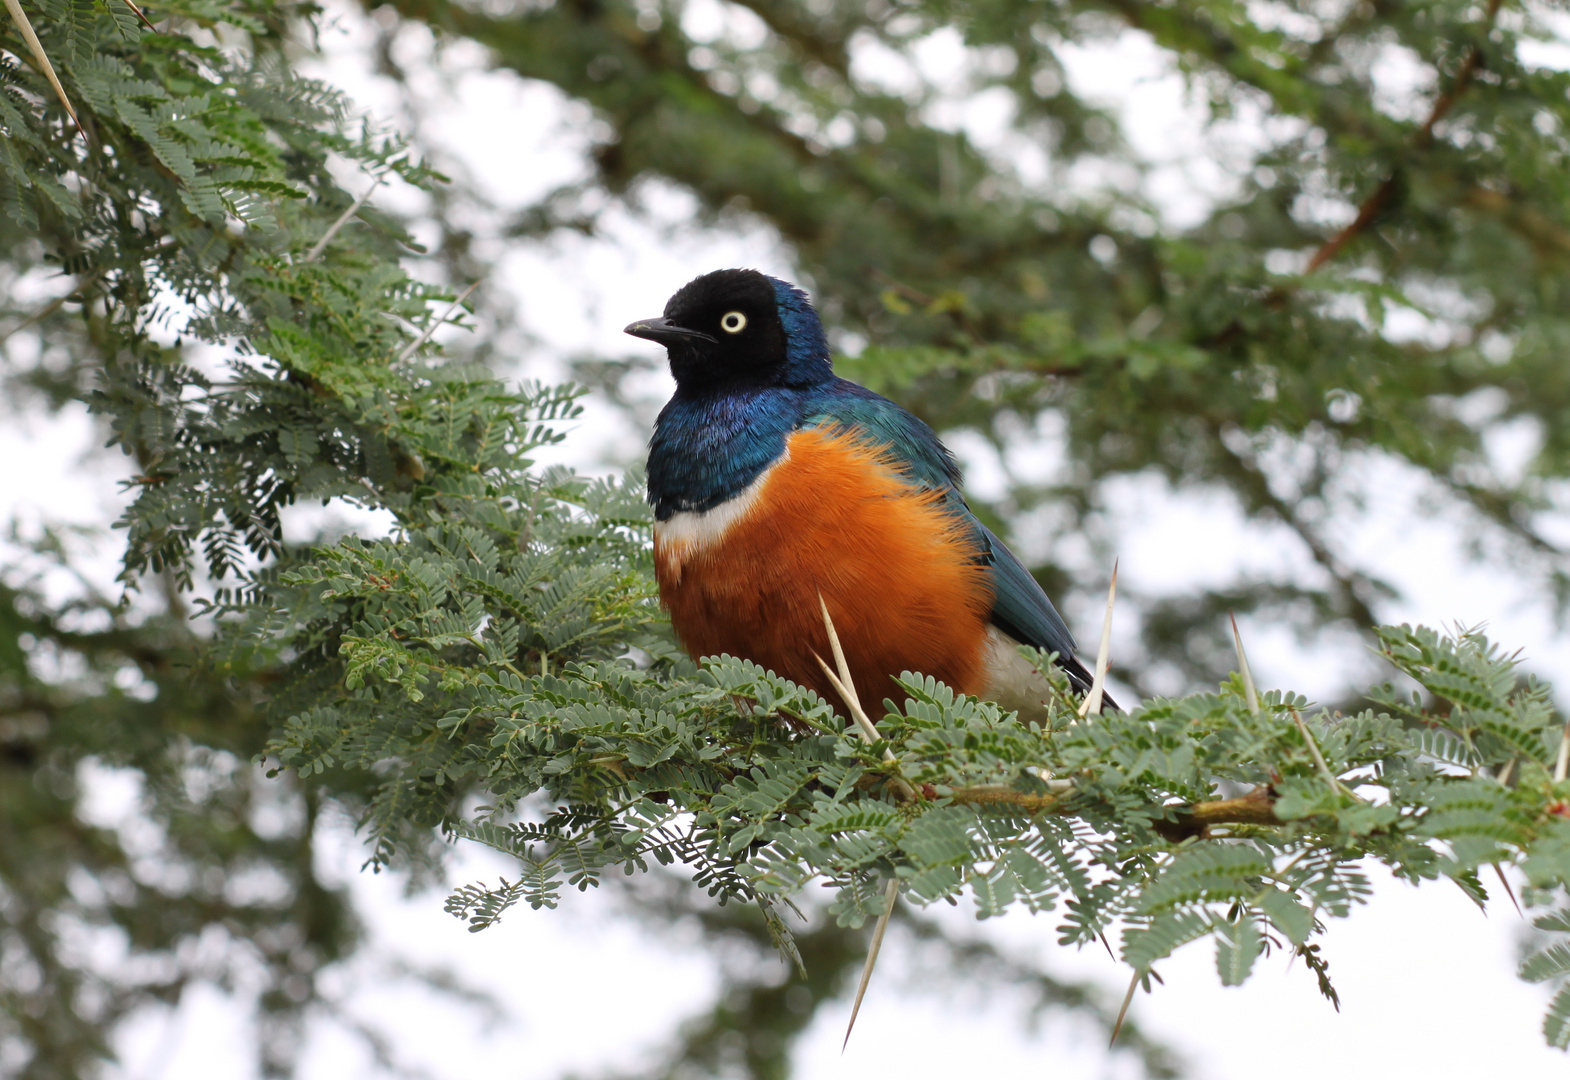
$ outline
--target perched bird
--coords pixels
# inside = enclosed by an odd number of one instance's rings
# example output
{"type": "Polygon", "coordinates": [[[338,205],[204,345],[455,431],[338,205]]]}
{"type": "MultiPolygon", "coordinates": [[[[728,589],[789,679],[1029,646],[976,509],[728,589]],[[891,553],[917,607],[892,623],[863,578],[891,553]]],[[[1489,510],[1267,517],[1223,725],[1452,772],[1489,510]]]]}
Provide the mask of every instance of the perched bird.
{"type": "Polygon", "coordinates": [[[960,469],[931,428],[904,408],[834,373],[823,327],[805,292],[757,271],[734,269],[700,275],[669,299],[663,317],[633,322],[624,332],[665,345],[677,389],[656,421],[648,462],[648,495],[654,511],[654,552],[659,590],[680,640],[694,657],[730,652],[840,702],[816,657],[831,656],[819,596],[833,619],[858,695],[871,704],[892,691],[889,678],[907,670],[934,676],[953,688],[1029,712],[1039,711],[1047,688],[1015,647],[1019,642],[1057,653],[1062,668],[1081,691],[1092,683],[1064,621],[1024,566],[970,511],[960,491],[960,469]]]}

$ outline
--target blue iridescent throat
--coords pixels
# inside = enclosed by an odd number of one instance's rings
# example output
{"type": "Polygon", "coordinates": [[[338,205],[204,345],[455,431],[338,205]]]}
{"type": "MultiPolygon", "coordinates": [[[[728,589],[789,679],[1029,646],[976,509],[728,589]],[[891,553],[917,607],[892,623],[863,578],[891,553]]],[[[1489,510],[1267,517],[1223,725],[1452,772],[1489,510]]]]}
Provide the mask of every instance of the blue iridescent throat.
{"type": "Polygon", "coordinates": [[[736,496],[784,452],[786,438],[803,421],[809,402],[824,385],[835,381],[826,336],[806,294],[786,282],[771,278],[786,343],[786,361],[766,384],[692,390],[679,387],[656,421],[648,462],[648,494],[657,520],[666,520],[676,513],[708,511],[736,496]]]}
{"type": "Polygon", "coordinates": [[[679,389],[659,415],[651,442],[648,469],[648,493],[657,520],[666,520],[678,512],[705,512],[737,495],[784,452],[786,438],[801,420],[805,392],[791,388],[771,387],[718,394],[689,394],[679,389]]]}

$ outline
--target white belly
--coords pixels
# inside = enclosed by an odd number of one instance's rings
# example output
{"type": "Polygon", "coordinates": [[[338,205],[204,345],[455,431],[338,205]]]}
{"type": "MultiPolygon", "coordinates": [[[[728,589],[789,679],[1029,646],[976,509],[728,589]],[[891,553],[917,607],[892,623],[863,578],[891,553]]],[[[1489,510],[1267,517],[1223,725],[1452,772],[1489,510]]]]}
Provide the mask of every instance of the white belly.
{"type": "Polygon", "coordinates": [[[733,527],[745,519],[754,509],[764,488],[774,471],[789,460],[788,447],[784,453],[759,474],[747,487],[727,501],[702,512],[677,512],[664,521],[656,521],[652,529],[656,556],[676,581],[680,580],[682,566],[688,559],[719,544],[733,527]]]}
{"type": "Polygon", "coordinates": [[[1021,643],[992,625],[987,632],[985,661],[989,685],[984,696],[1006,709],[1017,711],[1024,722],[1045,719],[1047,712],[1046,703],[1051,689],[1035,669],[1017,650],[1021,643]]]}

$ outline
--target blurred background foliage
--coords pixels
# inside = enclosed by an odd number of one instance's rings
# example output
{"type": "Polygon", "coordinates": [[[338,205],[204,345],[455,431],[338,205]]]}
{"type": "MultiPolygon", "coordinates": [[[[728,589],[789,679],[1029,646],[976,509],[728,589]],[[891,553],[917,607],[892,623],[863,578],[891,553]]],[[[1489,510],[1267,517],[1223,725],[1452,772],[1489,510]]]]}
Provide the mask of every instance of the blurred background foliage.
{"type": "MultiPolygon", "coordinates": [[[[1464,2],[1024,2],[488,0],[395,0],[363,15],[385,78],[410,88],[395,42],[423,24],[442,46],[477,43],[497,68],[552,87],[589,116],[581,173],[495,228],[510,244],[546,249],[562,235],[599,236],[670,188],[691,196],[695,228],[777,235],[834,330],[842,372],[899,399],[942,431],[980,434],[1004,462],[1004,481],[978,503],[1070,609],[1101,589],[1117,540],[1107,492],[1130,477],[1213,498],[1297,548],[1301,573],[1255,573],[1170,595],[1123,590],[1139,634],[1117,657],[1123,682],[1140,694],[1207,686],[1228,666],[1225,611],[1317,641],[1364,636],[1401,597],[1342,537],[1369,497],[1357,478],[1370,461],[1394,468],[1520,589],[1570,603],[1562,551],[1570,454],[1570,304],[1569,76],[1539,62],[1562,5],[1464,2]],[[1160,204],[1117,112],[1074,92],[1065,51],[1138,33],[1175,66],[1216,131],[1238,131],[1210,201],[1185,217],[1160,204]],[[963,39],[961,67],[940,79],[917,62],[926,43],[946,33],[963,39]],[[1004,118],[985,139],[957,118],[956,101],[1004,118]],[[1022,444],[1052,469],[1010,469],[1022,444]]],[[[36,1078],[88,1076],[111,1055],[118,1024],[207,980],[253,1002],[260,1071],[288,1075],[309,1017],[346,1015],[322,979],[361,942],[346,891],[326,885],[312,850],[325,813],[358,810],[362,792],[265,780],[252,764],[268,734],[255,709],[268,692],[265,673],[210,670],[176,583],[152,568],[129,599],[92,578],[83,551],[120,540],[41,531],[12,537],[0,609],[0,1072],[36,1078]],[[93,815],[93,788],[113,781],[133,791],[134,823],[93,815]]],[[[32,203],[9,172],[0,196],[0,340],[12,410],[55,411],[87,398],[121,356],[85,253],[103,238],[68,211],[81,187],[41,185],[32,203]]],[[[861,936],[822,921],[800,937],[811,981],[786,987],[777,968],[745,964],[644,1075],[787,1076],[792,1043],[822,1004],[844,994],[865,949],[861,936]]],[[[147,8],[159,32],[256,59],[255,79],[281,84],[312,55],[314,5],[261,2],[147,8]]],[[[496,209],[457,173],[414,215],[368,210],[393,236],[406,226],[436,241],[390,248],[416,278],[468,282],[492,272],[475,222],[496,209]]],[[[1097,995],[912,919],[913,941],[967,979],[1018,986],[1042,1006],[1108,1021],[1097,995]]],[[[109,36],[127,13],[107,4],[24,3],[78,106],[90,103],[99,68],[88,25],[109,36]]],[[[64,154],[72,135],[14,22],[0,19],[0,101],[48,118],[59,138],[43,150],[25,143],[20,119],[0,112],[4,154],[64,154]]],[[[625,885],[628,912],[690,915],[712,944],[769,950],[766,928],[655,876],[625,885]]],[[[648,355],[577,357],[575,373],[640,424],[649,418],[648,355]]],[[[485,333],[449,347],[507,372],[507,344],[526,332],[505,289],[488,285],[475,294],[485,333]]],[[[314,149],[280,147],[280,167],[329,220],[347,202],[314,149]]],[[[140,282],[148,324],[179,325],[164,282],[140,282]]],[[[1151,1075],[1175,1075],[1172,1055],[1126,1029],[1123,1038],[1151,1075]]],[[[402,117],[415,143],[436,119],[411,88],[402,117]]],[[[161,166],[129,134],[120,152],[155,174],[161,166]]],[[[338,150],[375,164],[372,132],[338,150]]],[[[397,1065],[384,1032],[361,1031],[390,1069],[397,1065]]],[[[403,872],[432,875],[442,852],[432,836],[429,860],[403,872]]],[[[451,989],[440,971],[407,974],[451,989]]]]}

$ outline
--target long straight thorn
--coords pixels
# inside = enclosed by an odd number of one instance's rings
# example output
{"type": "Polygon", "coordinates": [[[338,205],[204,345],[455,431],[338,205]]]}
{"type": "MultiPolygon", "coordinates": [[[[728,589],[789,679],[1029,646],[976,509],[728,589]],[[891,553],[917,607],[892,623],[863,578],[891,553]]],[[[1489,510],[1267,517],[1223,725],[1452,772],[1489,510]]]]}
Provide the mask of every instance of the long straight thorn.
{"type": "Polygon", "coordinates": [[[1524,913],[1511,885],[1503,871],[1501,864],[1497,861],[1492,864],[1507,895],[1517,911],[1519,916],[1524,919],[1524,913]]]}
{"type": "Polygon", "coordinates": [[[151,30],[157,33],[157,28],[148,18],[140,7],[132,0],[123,0],[126,4],[146,27],[151,30]]]}
{"type": "Polygon", "coordinates": [[[1553,778],[1555,783],[1563,782],[1566,778],[1567,773],[1570,769],[1570,721],[1567,722],[1563,731],[1553,778]]]}
{"type": "Polygon", "coordinates": [[[24,10],[20,6],[19,0],[4,0],[5,5],[32,53],[41,71],[81,133],[86,137],[85,130],[24,10]]]}
{"type": "Polygon", "coordinates": [[[825,600],[819,591],[820,608],[840,679],[850,691],[851,699],[846,703],[860,713],[861,708],[843,649],[825,600]]]}
{"type": "Polygon", "coordinates": [[[1109,1041],[1109,1049],[1114,1045],[1123,1025],[1133,997],[1140,981],[1140,973],[1136,970],[1132,977],[1115,1022],[1109,1041]]]}
{"type": "Polygon", "coordinates": [[[1299,711],[1294,706],[1290,712],[1303,739],[1322,775],[1334,792],[1352,795],[1350,791],[1340,782],[1328,764],[1299,711]]]}
{"type": "MultiPolygon", "coordinates": [[[[880,737],[874,725],[862,710],[855,697],[854,686],[845,684],[819,655],[814,653],[814,657],[841,698],[850,703],[852,718],[862,739],[869,745],[875,744],[880,737]]],[[[915,789],[902,776],[895,774],[889,780],[904,799],[910,801],[916,798],[915,789]]],[[[885,748],[883,755],[885,761],[894,763],[897,759],[890,749],[885,748]]]]}
{"type": "Polygon", "coordinates": [[[418,338],[408,344],[397,356],[396,362],[401,362],[411,355],[428,340],[438,327],[444,324],[451,315],[479,286],[481,280],[477,280],[461,294],[452,303],[439,319],[435,320],[428,325],[418,338]]]}
{"type": "Polygon", "coordinates": [[[864,714],[854,696],[854,687],[846,684],[822,658],[814,653],[814,657],[837,693],[847,702],[859,735],[870,745],[876,743],[879,737],[875,728],[864,714]]]}
{"type": "Polygon", "coordinates": [[[885,932],[898,896],[898,879],[891,877],[885,892],[884,910],[875,926],[867,957],[864,965],[842,1047],[842,1055],[846,1048],[864,997],[869,985],[885,932]]]}
{"type": "Polygon", "coordinates": [[[1109,663],[1111,626],[1116,594],[1118,564],[1115,560],[1110,583],[1099,648],[1092,685],[1079,710],[1079,717],[1100,714],[1104,694],[1105,678],[1109,663]]]}
{"type": "Polygon", "coordinates": [[[1255,715],[1259,714],[1259,700],[1256,687],[1246,655],[1234,614],[1229,613],[1239,665],[1239,673],[1243,680],[1246,702],[1251,713],[1255,715]]]}
{"type": "Polygon", "coordinates": [[[384,176],[375,176],[369,188],[356,199],[333,223],[307,253],[303,261],[310,262],[318,258],[333,238],[366,203],[385,181],[384,176]]]}
{"type": "MultiPolygon", "coordinates": [[[[862,709],[842,646],[825,601],[820,592],[819,600],[826,630],[838,671],[833,670],[821,657],[814,655],[825,674],[848,707],[863,739],[870,745],[876,743],[879,737],[875,727],[862,709]]],[[[872,975],[898,894],[898,879],[891,876],[885,892],[883,910],[875,926],[842,1046],[842,1054],[846,1048],[872,975]]],[[[899,787],[911,798],[915,794],[903,779],[896,777],[899,787]]],[[[893,761],[893,754],[885,749],[884,759],[893,761]]]]}

